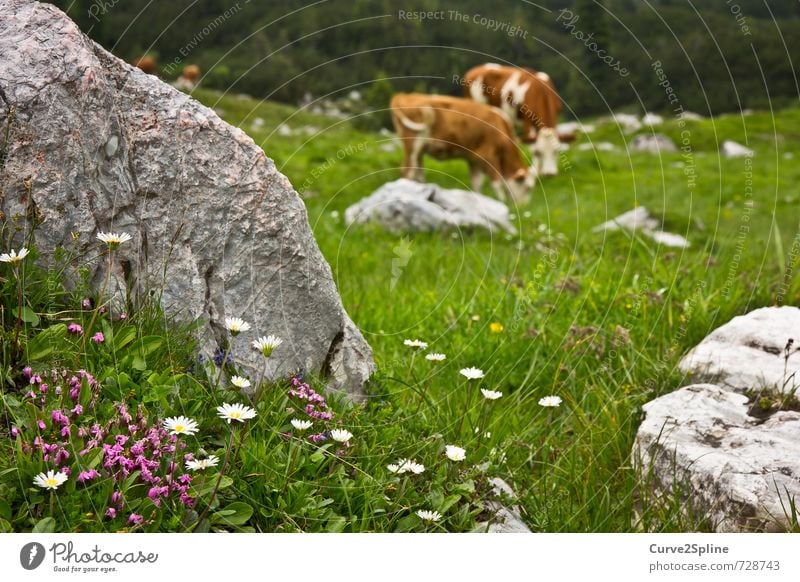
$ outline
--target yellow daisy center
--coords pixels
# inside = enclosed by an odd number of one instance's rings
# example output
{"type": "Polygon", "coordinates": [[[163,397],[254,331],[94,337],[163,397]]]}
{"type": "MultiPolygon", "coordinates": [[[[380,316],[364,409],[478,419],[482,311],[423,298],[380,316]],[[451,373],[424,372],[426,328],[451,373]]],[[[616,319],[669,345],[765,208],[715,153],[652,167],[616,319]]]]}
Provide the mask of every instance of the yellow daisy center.
{"type": "Polygon", "coordinates": [[[177,425],[176,424],[174,429],[176,433],[180,433],[184,432],[185,428],[184,425],[180,424],[177,425]]]}
{"type": "Polygon", "coordinates": [[[237,411],[231,411],[230,413],[230,417],[234,419],[238,419],[241,418],[241,413],[237,411]]]}
{"type": "Polygon", "coordinates": [[[54,478],[47,478],[46,481],[47,486],[56,486],[58,485],[58,481],[54,478]]]}

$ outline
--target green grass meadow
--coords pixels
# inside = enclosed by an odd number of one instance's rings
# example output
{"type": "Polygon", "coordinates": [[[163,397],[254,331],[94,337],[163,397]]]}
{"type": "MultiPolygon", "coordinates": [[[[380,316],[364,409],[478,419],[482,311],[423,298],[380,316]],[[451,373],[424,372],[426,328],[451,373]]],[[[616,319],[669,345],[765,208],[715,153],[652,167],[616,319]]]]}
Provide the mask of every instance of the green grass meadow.
{"type": "MultiPolygon", "coordinates": [[[[385,183],[399,178],[402,153],[389,134],[365,131],[359,119],[338,119],[244,97],[196,89],[193,96],[251,135],[302,195],[316,240],[330,265],[346,309],[373,349],[377,366],[365,404],[350,404],[336,394],[325,394],[334,417],[323,429],[345,428],[353,434],[349,447],[314,444],[291,430],[298,405],[284,382],[262,388],[259,398],[247,400],[209,363],[210,374],[198,373],[192,331],[149,304],[120,319],[97,309],[102,302],[86,284],[64,288],[60,271],[34,269],[32,262],[0,266],[3,410],[0,451],[0,531],[171,531],[330,532],[481,531],[480,523],[491,518],[489,477],[501,477],[514,488],[524,521],[535,532],[707,531],[711,527],[680,492],[657,503],[640,487],[630,453],[645,402],[692,382],[675,369],[680,358],[714,328],[756,307],[798,303],[800,280],[794,276],[800,249],[797,206],[800,201],[800,108],[692,121],[668,120],[656,129],[686,149],[660,155],[628,152],[630,139],[615,124],[599,123],[595,132],[581,135],[560,157],[560,175],[537,183],[530,203],[512,209],[518,235],[463,231],[400,235],[373,225],[347,226],[344,210],[385,183]],[[214,454],[221,464],[207,473],[187,473],[181,501],[148,488],[138,472],[77,483],[74,475],[107,462],[99,450],[82,456],[75,432],[62,439],[50,411],[82,403],[72,422],[103,423],[108,442],[129,430],[126,410],[144,426],[157,427],[163,418],[185,415],[198,421],[199,434],[175,439],[198,458],[214,454]],[[593,227],[637,206],[646,206],[667,230],[688,237],[690,249],[670,249],[624,231],[593,233],[593,227]],[[59,489],[47,492],[31,484],[35,474],[54,467],[31,444],[37,436],[64,441],[73,475],[59,489]],[[98,382],[78,379],[72,401],[58,391],[27,396],[32,372],[57,384],[83,368],[98,382]],[[246,423],[225,424],[214,410],[224,402],[252,404],[258,415],[246,423]],[[724,159],[718,145],[729,138],[755,149],[753,158],[724,159]],[[426,465],[420,475],[394,474],[386,468],[404,457],[426,465]],[[465,461],[448,461],[445,444],[465,448],[465,461]],[[579,150],[588,141],[614,143],[615,151],[579,150]],[[469,381],[458,372],[467,366],[483,369],[485,378],[469,381]],[[440,521],[423,522],[417,510],[439,511],[440,521]],[[562,398],[560,407],[543,407],[538,402],[549,395],[562,398]],[[503,392],[499,400],[484,399],[479,388],[503,392]],[[409,338],[429,343],[427,350],[405,346],[409,338]],[[69,321],[82,324],[83,337],[68,331],[69,321]],[[433,351],[447,355],[441,363],[424,358],[433,351]],[[85,295],[95,298],[92,308],[79,306],[85,295]],[[102,330],[104,342],[86,340],[102,330]]],[[[446,187],[469,188],[466,162],[425,160],[427,179],[446,187]]],[[[106,260],[104,249],[87,257],[65,248],[56,265],[106,260]]],[[[253,338],[245,335],[233,345],[243,349],[253,338]]],[[[321,393],[322,381],[305,378],[321,393]]]]}
{"type": "MultiPolygon", "coordinates": [[[[517,237],[471,232],[399,235],[371,226],[347,226],[342,218],[347,207],[399,175],[402,151],[386,151],[391,136],[356,131],[349,121],[315,116],[283,106],[197,91],[200,101],[223,111],[224,119],[248,132],[303,195],[316,239],[330,264],[346,308],[375,351],[378,370],[363,421],[372,422],[390,409],[392,418],[413,428],[403,445],[413,452],[416,438],[440,433],[453,439],[465,413],[480,433],[492,433],[479,446],[504,457],[496,470],[518,492],[526,521],[534,531],[671,531],[700,528],[703,524],[675,508],[644,511],[640,523],[632,524],[635,477],[629,454],[644,402],[692,382],[674,370],[681,356],[714,328],[756,307],[797,303],[799,282],[791,276],[797,259],[798,231],[800,110],[794,109],[680,123],[674,118],[657,128],[687,150],[659,155],[627,152],[628,136],[614,124],[600,124],[594,133],[584,134],[560,157],[560,176],[538,182],[530,204],[514,209],[517,237]],[[690,249],[670,249],[624,232],[592,233],[592,227],[636,206],[646,206],[667,230],[687,236],[690,249]],[[488,413],[459,378],[458,369],[473,365],[487,372],[481,386],[504,392],[488,413]],[[430,342],[429,351],[447,353],[447,360],[435,367],[402,344],[409,337],[430,342]],[[724,159],[718,145],[727,138],[746,144],[757,152],[752,159],[724,159]],[[400,244],[410,245],[411,258],[398,277],[393,276],[392,261],[400,244]],[[611,152],[578,151],[579,143],[609,141],[619,148],[611,152]],[[542,409],[536,402],[546,395],[559,395],[565,403],[558,409],[542,409]],[[295,132],[289,136],[279,135],[275,128],[283,122],[295,132]],[[253,129],[253,119],[264,118],[264,126],[253,129]],[[502,332],[492,332],[491,323],[502,324],[502,332]],[[312,134],[296,131],[311,125],[312,134]]],[[[465,162],[441,162],[425,160],[427,179],[446,187],[469,188],[465,162]]]]}

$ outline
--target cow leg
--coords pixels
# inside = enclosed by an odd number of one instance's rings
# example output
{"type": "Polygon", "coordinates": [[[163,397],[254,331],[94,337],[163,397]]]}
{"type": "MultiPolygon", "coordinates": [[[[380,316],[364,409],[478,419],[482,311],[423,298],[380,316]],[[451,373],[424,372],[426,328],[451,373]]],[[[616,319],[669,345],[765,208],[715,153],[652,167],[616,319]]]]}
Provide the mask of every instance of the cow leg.
{"type": "Polygon", "coordinates": [[[422,154],[427,140],[426,140],[424,135],[420,134],[414,138],[409,156],[410,175],[410,179],[420,182],[424,182],[424,170],[422,166],[422,154]]]}
{"type": "Polygon", "coordinates": [[[505,202],[507,198],[506,191],[505,187],[503,185],[502,180],[498,179],[492,179],[491,185],[497,197],[500,201],[505,202]]]}
{"type": "Polygon", "coordinates": [[[484,181],[484,175],[481,169],[475,164],[470,163],[470,177],[472,190],[479,193],[482,189],[484,181]]]}

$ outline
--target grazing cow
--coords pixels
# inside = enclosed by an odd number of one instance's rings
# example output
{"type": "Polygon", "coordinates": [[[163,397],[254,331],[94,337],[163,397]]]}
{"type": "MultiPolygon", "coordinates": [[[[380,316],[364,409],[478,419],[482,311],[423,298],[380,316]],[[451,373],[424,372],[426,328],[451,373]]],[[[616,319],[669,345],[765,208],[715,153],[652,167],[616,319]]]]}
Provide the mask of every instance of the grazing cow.
{"type": "Polygon", "coordinates": [[[136,60],[133,64],[138,68],[147,74],[151,74],[156,75],[158,66],[156,58],[152,56],[145,56],[136,60]]]}
{"type": "Polygon", "coordinates": [[[502,111],[494,107],[455,97],[419,94],[397,94],[391,99],[390,108],[395,129],[404,146],[403,177],[423,182],[422,154],[426,153],[438,159],[463,158],[469,163],[473,191],[480,191],[485,175],[489,176],[493,188],[500,200],[505,200],[506,189],[514,202],[523,203],[527,200],[535,178],[526,166],[518,148],[511,121],[502,111]]]}
{"type": "Polygon", "coordinates": [[[184,67],[181,76],[172,84],[180,90],[191,91],[196,88],[198,82],[201,76],[201,70],[197,65],[191,64],[184,67]]]}
{"type": "Polygon", "coordinates": [[[523,124],[523,141],[535,144],[531,147],[539,172],[543,175],[556,175],[558,171],[557,156],[559,141],[570,141],[574,136],[558,134],[556,129],[557,119],[562,107],[561,100],[551,79],[546,73],[523,68],[505,66],[489,63],[472,68],[465,74],[464,81],[466,95],[478,102],[491,104],[501,108],[513,119],[519,117],[523,124]]]}

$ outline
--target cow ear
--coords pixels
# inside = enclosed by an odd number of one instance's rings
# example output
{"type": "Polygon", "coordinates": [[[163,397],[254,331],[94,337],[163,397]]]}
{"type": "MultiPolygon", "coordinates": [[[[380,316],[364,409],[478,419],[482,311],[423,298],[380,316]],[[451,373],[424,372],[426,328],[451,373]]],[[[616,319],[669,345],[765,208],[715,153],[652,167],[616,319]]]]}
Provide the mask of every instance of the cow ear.
{"type": "Polygon", "coordinates": [[[520,182],[525,180],[528,176],[528,170],[525,168],[519,168],[521,169],[517,170],[513,176],[513,180],[518,181],[520,182]]]}

